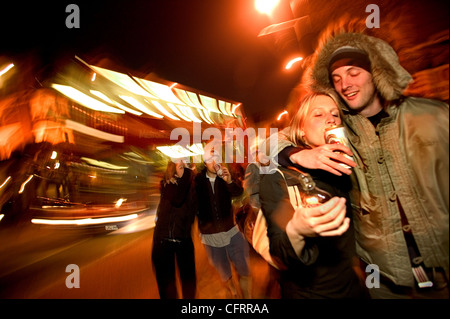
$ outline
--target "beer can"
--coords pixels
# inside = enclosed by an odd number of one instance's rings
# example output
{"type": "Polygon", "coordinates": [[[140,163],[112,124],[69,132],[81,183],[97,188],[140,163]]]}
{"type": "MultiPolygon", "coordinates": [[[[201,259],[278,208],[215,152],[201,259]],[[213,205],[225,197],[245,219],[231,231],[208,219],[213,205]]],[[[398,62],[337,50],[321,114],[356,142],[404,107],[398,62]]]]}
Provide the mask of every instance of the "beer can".
{"type": "Polygon", "coordinates": [[[214,164],[214,168],[215,170],[217,175],[221,178],[223,177],[223,171],[221,165],[217,163],[214,164]]]}
{"type": "MultiPolygon", "coordinates": [[[[350,145],[348,140],[345,134],[345,129],[343,125],[336,125],[325,129],[325,140],[327,144],[342,144],[349,148],[350,148],[350,145]]],[[[342,152],[338,152],[340,153],[346,157],[352,160],[354,159],[350,156],[342,152]]],[[[339,163],[346,168],[351,169],[351,167],[343,163],[339,163]]]]}

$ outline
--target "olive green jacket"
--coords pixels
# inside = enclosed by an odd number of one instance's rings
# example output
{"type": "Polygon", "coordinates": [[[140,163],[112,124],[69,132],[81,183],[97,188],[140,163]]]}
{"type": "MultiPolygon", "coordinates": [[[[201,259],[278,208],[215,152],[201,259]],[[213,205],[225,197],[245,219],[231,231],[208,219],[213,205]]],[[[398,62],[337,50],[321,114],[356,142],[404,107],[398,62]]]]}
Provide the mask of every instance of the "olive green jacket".
{"type": "Polygon", "coordinates": [[[447,104],[436,101],[410,97],[405,99],[400,105],[386,108],[389,116],[381,120],[376,129],[364,116],[347,114],[344,119],[357,166],[352,174],[354,187],[351,196],[357,243],[357,253],[366,263],[378,265],[381,273],[399,285],[410,286],[414,284],[407,247],[403,233],[399,209],[399,204],[403,209],[426,267],[444,267],[448,279],[449,263],[449,109],[447,104]]]}

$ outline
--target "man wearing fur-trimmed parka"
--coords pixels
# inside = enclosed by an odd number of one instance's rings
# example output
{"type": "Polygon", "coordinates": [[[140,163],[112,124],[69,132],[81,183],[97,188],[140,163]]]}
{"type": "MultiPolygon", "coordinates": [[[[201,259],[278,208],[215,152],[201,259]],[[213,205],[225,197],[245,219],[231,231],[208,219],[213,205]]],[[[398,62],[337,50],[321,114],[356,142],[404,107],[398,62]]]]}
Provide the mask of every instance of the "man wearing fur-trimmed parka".
{"type": "MultiPolygon", "coordinates": [[[[311,90],[334,89],[339,95],[343,104],[344,119],[352,151],[344,146],[327,144],[316,150],[301,150],[291,145],[282,150],[278,158],[280,164],[285,165],[293,162],[308,168],[324,169],[337,174],[351,174],[354,186],[351,196],[357,243],[357,251],[363,263],[378,267],[380,272],[380,289],[375,284],[370,291],[373,298],[448,298],[449,250],[449,108],[446,103],[429,99],[401,96],[404,90],[413,78],[399,63],[398,56],[389,44],[380,39],[357,33],[343,33],[330,38],[316,51],[311,72],[311,90]],[[341,150],[353,155],[356,166],[334,151],[341,150]],[[354,172],[338,164],[339,161],[352,165],[354,172]]],[[[279,144],[279,150],[290,143],[279,144]]]]}

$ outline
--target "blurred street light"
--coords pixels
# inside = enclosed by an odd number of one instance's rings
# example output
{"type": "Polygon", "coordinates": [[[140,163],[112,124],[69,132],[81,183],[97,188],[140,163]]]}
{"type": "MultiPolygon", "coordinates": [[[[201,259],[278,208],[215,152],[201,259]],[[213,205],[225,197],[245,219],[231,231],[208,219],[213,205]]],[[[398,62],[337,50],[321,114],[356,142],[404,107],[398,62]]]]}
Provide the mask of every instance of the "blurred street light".
{"type": "Polygon", "coordinates": [[[277,121],[280,121],[283,116],[288,114],[289,113],[285,110],[279,114],[277,118],[277,121]]]}
{"type": "Polygon", "coordinates": [[[303,57],[297,57],[293,59],[292,59],[286,64],[285,69],[287,70],[291,68],[294,63],[295,65],[295,63],[303,60],[303,57]]]}
{"type": "Polygon", "coordinates": [[[280,0],[255,0],[255,7],[260,13],[270,15],[274,8],[278,5],[279,1],[280,0]]]}
{"type": "Polygon", "coordinates": [[[11,63],[10,64],[6,66],[6,67],[1,70],[0,71],[0,76],[1,76],[7,72],[12,68],[15,66],[13,65],[15,64],[11,63]]]}

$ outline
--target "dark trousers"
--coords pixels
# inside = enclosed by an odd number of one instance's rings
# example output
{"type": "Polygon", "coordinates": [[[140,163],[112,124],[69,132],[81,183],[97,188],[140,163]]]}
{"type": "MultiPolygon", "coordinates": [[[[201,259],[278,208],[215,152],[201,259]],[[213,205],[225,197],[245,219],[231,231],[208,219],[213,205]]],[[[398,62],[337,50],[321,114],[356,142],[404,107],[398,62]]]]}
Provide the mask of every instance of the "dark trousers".
{"type": "Polygon", "coordinates": [[[176,276],[176,263],[178,266],[181,283],[183,299],[194,299],[196,291],[196,282],[195,263],[194,246],[191,238],[187,239],[177,240],[166,239],[158,240],[154,240],[152,259],[155,271],[160,297],[162,299],[177,299],[176,276]]]}

